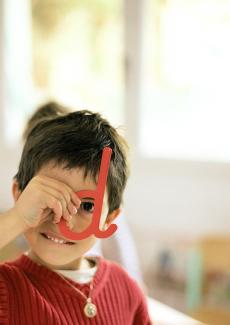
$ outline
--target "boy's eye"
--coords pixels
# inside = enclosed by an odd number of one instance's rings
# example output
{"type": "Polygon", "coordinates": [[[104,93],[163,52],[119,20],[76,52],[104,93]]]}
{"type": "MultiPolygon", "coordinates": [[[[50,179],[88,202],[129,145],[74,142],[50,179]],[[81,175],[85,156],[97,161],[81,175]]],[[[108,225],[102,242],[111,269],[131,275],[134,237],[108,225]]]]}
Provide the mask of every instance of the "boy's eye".
{"type": "Polygon", "coordinates": [[[94,209],[94,203],[92,202],[82,202],[80,208],[81,206],[81,209],[87,212],[92,213],[93,213],[94,209]]]}

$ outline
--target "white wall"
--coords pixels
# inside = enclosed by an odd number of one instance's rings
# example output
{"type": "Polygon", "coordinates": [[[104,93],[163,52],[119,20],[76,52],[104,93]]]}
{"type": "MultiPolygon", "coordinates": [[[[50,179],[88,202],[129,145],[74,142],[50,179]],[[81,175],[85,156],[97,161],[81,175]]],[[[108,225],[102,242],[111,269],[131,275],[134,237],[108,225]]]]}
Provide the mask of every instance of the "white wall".
{"type": "Polygon", "coordinates": [[[130,180],[126,196],[126,212],[130,221],[137,225],[142,224],[145,229],[152,229],[153,234],[172,233],[187,236],[196,236],[208,233],[230,233],[230,164],[204,163],[194,162],[172,161],[143,160],[133,164],[133,174],[130,180]]]}
{"type": "Polygon", "coordinates": [[[0,203],[0,211],[6,210],[7,209],[11,207],[13,203],[11,192],[12,179],[15,174],[16,174],[21,150],[19,144],[17,148],[6,149],[8,148],[2,146],[0,149],[0,203]]]}

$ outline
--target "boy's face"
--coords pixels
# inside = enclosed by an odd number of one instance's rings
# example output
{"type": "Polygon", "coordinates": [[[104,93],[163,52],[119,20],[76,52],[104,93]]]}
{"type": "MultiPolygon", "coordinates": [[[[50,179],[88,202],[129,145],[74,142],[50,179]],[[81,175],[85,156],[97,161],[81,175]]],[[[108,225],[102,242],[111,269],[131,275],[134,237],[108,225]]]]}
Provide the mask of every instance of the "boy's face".
{"type": "MultiPolygon", "coordinates": [[[[66,244],[60,244],[46,238],[42,234],[49,232],[55,233],[61,235],[58,226],[51,221],[53,221],[52,214],[48,220],[37,227],[28,229],[24,234],[30,246],[32,254],[37,257],[37,259],[53,268],[68,268],[73,269],[78,267],[82,257],[95,243],[98,239],[93,235],[92,235],[85,239],[77,241],[72,245],[66,244]]],[[[37,175],[46,176],[53,178],[66,184],[75,192],[82,190],[96,190],[97,185],[89,173],[85,179],[83,169],[76,168],[69,170],[53,166],[52,162],[51,162],[41,168],[37,175]]],[[[86,200],[82,200],[81,206],[77,214],[73,218],[73,226],[72,231],[82,232],[91,224],[93,204],[82,203],[86,200]]],[[[110,224],[120,212],[119,208],[108,215],[108,195],[106,190],[104,196],[100,224],[100,229],[102,229],[110,224]]],[[[20,191],[18,195],[14,189],[13,191],[15,201],[20,194],[20,191]]],[[[86,199],[87,202],[94,201],[86,199]]]]}

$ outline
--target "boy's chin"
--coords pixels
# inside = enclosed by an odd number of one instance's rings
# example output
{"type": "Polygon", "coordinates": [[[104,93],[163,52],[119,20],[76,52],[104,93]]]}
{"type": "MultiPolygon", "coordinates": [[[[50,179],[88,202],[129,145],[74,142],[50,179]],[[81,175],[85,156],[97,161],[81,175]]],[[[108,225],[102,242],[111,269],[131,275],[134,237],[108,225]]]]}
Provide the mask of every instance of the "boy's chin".
{"type": "Polygon", "coordinates": [[[46,238],[39,233],[32,233],[31,235],[27,234],[26,239],[30,247],[31,251],[30,257],[36,262],[50,268],[57,269],[77,269],[82,257],[95,243],[97,239],[93,238],[77,242],[73,245],[57,243],[53,241],[46,238]]]}
{"type": "Polygon", "coordinates": [[[41,264],[50,268],[54,269],[58,269],[58,268],[62,269],[62,267],[67,270],[69,265],[70,267],[73,263],[77,265],[79,260],[80,263],[81,257],[82,256],[76,256],[76,254],[73,256],[64,254],[64,255],[59,252],[59,254],[49,251],[44,252],[42,249],[41,252],[38,248],[34,251],[39,259],[40,264],[41,264]]]}
{"type": "Polygon", "coordinates": [[[55,268],[67,265],[79,260],[84,253],[82,250],[83,247],[77,243],[73,245],[63,244],[59,244],[44,238],[40,238],[34,242],[29,241],[29,245],[32,251],[31,256],[37,262],[43,265],[47,266],[51,268],[55,268]]]}

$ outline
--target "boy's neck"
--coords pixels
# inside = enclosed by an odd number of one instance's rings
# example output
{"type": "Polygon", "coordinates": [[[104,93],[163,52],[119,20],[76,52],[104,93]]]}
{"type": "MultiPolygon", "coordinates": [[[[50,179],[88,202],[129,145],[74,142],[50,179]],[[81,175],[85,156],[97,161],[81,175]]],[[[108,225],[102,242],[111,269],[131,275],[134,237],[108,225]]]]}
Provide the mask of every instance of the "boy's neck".
{"type": "Polygon", "coordinates": [[[94,262],[86,257],[83,256],[65,265],[61,265],[57,266],[56,265],[52,265],[41,260],[33,250],[29,250],[27,253],[27,256],[36,263],[40,265],[42,265],[54,270],[80,270],[92,268],[95,265],[94,262]]]}

